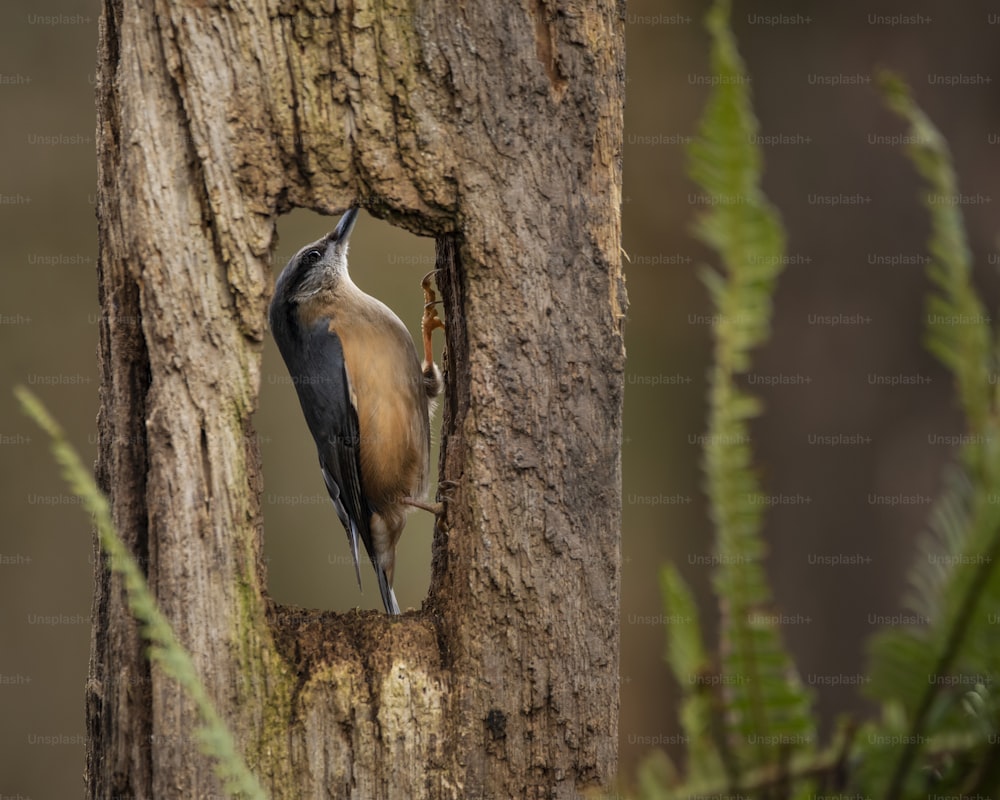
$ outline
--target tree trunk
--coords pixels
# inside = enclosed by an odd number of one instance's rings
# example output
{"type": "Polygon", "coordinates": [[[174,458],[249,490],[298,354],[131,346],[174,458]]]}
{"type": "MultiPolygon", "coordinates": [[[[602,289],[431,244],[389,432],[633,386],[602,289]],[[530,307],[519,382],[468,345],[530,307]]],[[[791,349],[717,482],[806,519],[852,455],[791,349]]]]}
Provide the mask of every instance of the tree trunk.
{"type": "MultiPolygon", "coordinates": [[[[620,474],[624,291],[619,254],[624,10],[609,0],[584,2],[348,4],[331,12],[319,4],[128,3],[106,0],[101,25],[98,95],[101,360],[102,378],[98,474],[119,527],[252,767],[274,798],[334,797],[387,798],[573,797],[614,777],[617,751],[620,474]],[[437,236],[441,288],[448,327],[441,478],[455,483],[445,522],[435,536],[432,588],[422,611],[394,620],[378,613],[312,612],[277,606],[268,599],[261,555],[261,470],[251,419],[256,407],[275,218],[295,205],[336,212],[354,203],[413,232],[437,236]]],[[[119,579],[98,564],[88,713],[88,789],[91,797],[206,797],[220,792],[210,761],[197,750],[195,709],[174,683],[148,664],[119,579]]]]}

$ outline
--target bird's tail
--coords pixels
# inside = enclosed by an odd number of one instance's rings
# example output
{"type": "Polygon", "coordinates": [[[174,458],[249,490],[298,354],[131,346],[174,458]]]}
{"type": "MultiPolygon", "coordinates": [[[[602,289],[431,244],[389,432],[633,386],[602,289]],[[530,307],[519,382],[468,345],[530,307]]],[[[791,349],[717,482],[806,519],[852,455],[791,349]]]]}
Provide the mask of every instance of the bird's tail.
{"type": "Polygon", "coordinates": [[[373,563],[378,580],[379,588],[385,609],[388,614],[397,615],[401,614],[394,592],[382,567],[376,563],[373,558],[373,563]]]}
{"type": "MultiPolygon", "coordinates": [[[[401,613],[391,585],[384,570],[375,557],[370,557],[377,577],[380,593],[387,613],[397,615],[401,613]]],[[[358,534],[356,526],[352,523],[348,535],[360,590],[362,587],[357,545],[358,534]]]]}

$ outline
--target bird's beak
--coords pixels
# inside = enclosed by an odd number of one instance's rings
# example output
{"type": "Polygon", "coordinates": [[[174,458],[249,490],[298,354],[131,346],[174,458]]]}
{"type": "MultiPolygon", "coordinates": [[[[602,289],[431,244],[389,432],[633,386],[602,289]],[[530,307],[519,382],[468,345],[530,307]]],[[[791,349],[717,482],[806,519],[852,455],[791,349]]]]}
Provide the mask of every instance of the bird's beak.
{"type": "Polygon", "coordinates": [[[359,214],[359,207],[353,207],[346,211],[339,221],[335,229],[329,234],[327,238],[330,243],[346,244],[354,227],[359,214]]]}

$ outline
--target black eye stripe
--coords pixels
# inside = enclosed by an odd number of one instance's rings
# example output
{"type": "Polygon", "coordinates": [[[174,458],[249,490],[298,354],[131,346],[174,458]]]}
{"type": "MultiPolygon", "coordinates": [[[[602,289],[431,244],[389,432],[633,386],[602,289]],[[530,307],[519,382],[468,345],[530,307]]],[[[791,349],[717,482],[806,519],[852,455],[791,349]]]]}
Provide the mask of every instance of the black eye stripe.
{"type": "Polygon", "coordinates": [[[316,249],[312,249],[303,254],[301,259],[302,263],[308,266],[314,265],[320,261],[323,255],[321,251],[316,249]]]}

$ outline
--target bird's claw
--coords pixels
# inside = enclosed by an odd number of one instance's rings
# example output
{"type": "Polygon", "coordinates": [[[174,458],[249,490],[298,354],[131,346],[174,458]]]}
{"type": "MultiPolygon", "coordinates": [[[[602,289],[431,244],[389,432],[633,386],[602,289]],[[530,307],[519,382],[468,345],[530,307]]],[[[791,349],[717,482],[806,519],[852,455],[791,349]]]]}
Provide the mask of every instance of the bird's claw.
{"type": "Polygon", "coordinates": [[[439,481],[438,486],[439,494],[443,490],[447,492],[453,490],[459,486],[458,482],[446,479],[439,481]]]}
{"type": "Polygon", "coordinates": [[[447,504],[451,501],[450,493],[458,487],[459,483],[449,480],[441,480],[438,484],[436,495],[437,502],[432,503],[407,496],[402,498],[402,503],[434,513],[438,517],[442,516],[445,512],[447,504]]]}
{"type": "Polygon", "coordinates": [[[424,356],[423,371],[426,373],[434,363],[433,358],[432,333],[436,329],[445,329],[445,323],[440,318],[435,306],[440,303],[431,284],[431,278],[439,270],[432,270],[423,277],[421,284],[423,290],[425,304],[421,324],[424,348],[424,356]]]}
{"type": "Polygon", "coordinates": [[[439,270],[433,270],[425,275],[422,280],[421,285],[424,295],[424,311],[422,321],[422,329],[425,336],[429,336],[430,331],[439,328],[444,329],[445,325],[438,315],[435,306],[442,302],[437,299],[436,293],[431,284],[431,277],[439,270]]]}
{"type": "Polygon", "coordinates": [[[434,514],[436,518],[442,517],[445,512],[445,502],[440,502],[430,503],[410,497],[403,497],[401,503],[418,508],[434,514]]]}
{"type": "Polygon", "coordinates": [[[428,300],[433,300],[434,296],[434,292],[430,285],[432,276],[436,275],[441,269],[435,268],[424,275],[421,281],[421,285],[425,292],[425,297],[429,292],[429,296],[428,300]]]}

